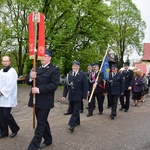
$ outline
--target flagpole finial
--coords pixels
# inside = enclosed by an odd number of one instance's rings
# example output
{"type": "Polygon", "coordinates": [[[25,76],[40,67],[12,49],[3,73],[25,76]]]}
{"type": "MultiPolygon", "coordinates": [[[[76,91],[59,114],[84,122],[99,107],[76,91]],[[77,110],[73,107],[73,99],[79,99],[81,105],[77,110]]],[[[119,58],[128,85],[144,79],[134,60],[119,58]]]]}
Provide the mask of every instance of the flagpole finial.
{"type": "Polygon", "coordinates": [[[108,43],[107,49],[109,49],[111,47],[108,43]]]}
{"type": "Polygon", "coordinates": [[[39,9],[35,8],[35,12],[38,12],[38,10],[39,9]]]}
{"type": "Polygon", "coordinates": [[[34,16],[34,20],[35,24],[36,24],[40,22],[40,18],[39,14],[38,9],[35,9],[34,16]]]}

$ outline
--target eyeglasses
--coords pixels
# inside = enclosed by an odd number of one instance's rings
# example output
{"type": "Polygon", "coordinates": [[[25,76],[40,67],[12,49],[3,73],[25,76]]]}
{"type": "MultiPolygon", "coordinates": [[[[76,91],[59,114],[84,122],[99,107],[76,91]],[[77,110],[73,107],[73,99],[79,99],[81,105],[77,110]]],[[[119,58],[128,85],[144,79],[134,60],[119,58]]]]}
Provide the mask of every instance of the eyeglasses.
{"type": "Polygon", "coordinates": [[[11,62],[8,60],[4,61],[1,62],[11,62]]]}

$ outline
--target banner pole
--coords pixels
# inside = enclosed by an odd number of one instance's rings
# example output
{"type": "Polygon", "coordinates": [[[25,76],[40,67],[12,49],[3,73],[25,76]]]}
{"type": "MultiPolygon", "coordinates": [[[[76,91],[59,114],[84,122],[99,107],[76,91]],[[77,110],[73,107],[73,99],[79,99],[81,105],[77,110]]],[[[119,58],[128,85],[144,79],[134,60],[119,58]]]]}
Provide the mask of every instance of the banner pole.
{"type": "MultiPolygon", "coordinates": [[[[95,82],[95,84],[98,80],[100,73],[102,69],[102,67],[104,63],[105,58],[108,52],[109,44],[106,50],[105,55],[104,55],[102,63],[97,76],[95,82]]],[[[92,97],[94,93],[95,89],[93,88],[92,87],[92,91],[90,95],[89,102],[90,103],[92,99],[92,97]]]]}
{"type": "MultiPolygon", "coordinates": [[[[36,72],[36,62],[37,48],[37,39],[36,41],[37,37],[37,24],[39,19],[38,16],[38,10],[36,9],[34,13],[34,30],[35,34],[33,35],[35,35],[34,39],[35,37],[34,42],[35,42],[34,45],[34,52],[33,67],[33,71],[36,72]]],[[[33,129],[35,129],[35,117],[36,105],[35,107],[36,101],[36,95],[34,92],[33,97],[33,129]]],[[[33,82],[33,87],[36,87],[36,80],[34,77],[33,82]]]]}

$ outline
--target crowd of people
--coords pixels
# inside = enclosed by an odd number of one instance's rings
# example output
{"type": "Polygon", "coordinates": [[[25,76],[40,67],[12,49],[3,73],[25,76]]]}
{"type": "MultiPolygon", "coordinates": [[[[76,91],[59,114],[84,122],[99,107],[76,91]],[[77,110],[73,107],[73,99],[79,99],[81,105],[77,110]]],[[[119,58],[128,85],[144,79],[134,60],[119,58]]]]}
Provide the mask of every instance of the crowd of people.
{"type": "MultiPolygon", "coordinates": [[[[68,123],[70,132],[74,132],[75,127],[80,125],[80,113],[83,113],[84,109],[84,101],[88,99],[88,112],[87,117],[92,117],[97,103],[98,107],[99,115],[103,115],[103,107],[105,98],[107,98],[107,108],[110,109],[110,119],[114,120],[117,115],[117,111],[118,99],[121,105],[118,111],[128,112],[130,107],[130,97],[132,98],[133,102],[132,106],[140,107],[140,102],[145,102],[145,96],[149,90],[150,81],[150,76],[147,77],[146,74],[138,70],[134,72],[129,69],[129,63],[127,62],[124,63],[124,69],[121,73],[118,69],[117,64],[112,64],[105,80],[104,73],[100,69],[100,63],[89,64],[87,68],[88,69],[87,73],[80,70],[80,65],[81,65],[79,61],[73,61],[71,71],[67,75],[62,95],[62,100],[69,100],[68,111],[63,115],[71,115],[70,119],[68,123]]],[[[52,55],[52,51],[46,49],[44,58],[41,62],[41,66],[36,67],[36,71],[32,70],[31,71],[27,78],[27,84],[31,85],[31,89],[28,106],[32,108],[35,101],[34,95],[36,94],[36,103],[35,112],[37,123],[34,135],[27,149],[30,150],[36,150],[44,148],[52,144],[52,137],[50,128],[48,118],[50,111],[54,106],[54,98],[55,92],[59,84],[60,74],[59,68],[51,63],[52,55]],[[36,82],[35,86],[32,85],[35,80],[36,82]],[[43,137],[44,141],[41,143],[43,137]]],[[[5,56],[1,58],[3,67],[0,71],[0,138],[7,137],[9,136],[8,127],[11,129],[12,133],[10,134],[10,138],[15,137],[20,129],[13,116],[11,112],[12,107],[16,107],[17,103],[17,74],[14,68],[11,67],[11,61],[9,56],[5,56]]]]}
{"type": "MultiPolygon", "coordinates": [[[[107,99],[107,109],[111,108],[110,117],[112,119],[114,119],[117,115],[117,110],[118,100],[121,106],[118,111],[121,111],[128,112],[130,107],[130,99],[133,99],[132,106],[136,107],[135,106],[139,107],[140,106],[140,102],[145,102],[145,95],[148,93],[149,89],[150,82],[150,77],[145,75],[146,74],[139,70],[133,71],[129,69],[129,62],[125,62],[123,67],[124,67],[123,71],[118,70],[118,68],[117,64],[113,64],[111,67],[106,79],[104,79],[104,74],[103,72],[99,72],[100,66],[100,64],[96,63],[92,64],[88,64],[87,69],[88,70],[86,74],[87,78],[87,90],[88,88],[87,96],[87,100],[90,100],[87,107],[88,111],[87,117],[89,117],[93,116],[93,113],[96,106],[96,99],[97,101],[98,108],[99,112],[99,116],[103,114],[103,109],[104,99],[107,99]],[[91,95],[91,99],[90,98],[91,95]]],[[[75,101],[80,101],[80,106],[78,103],[78,119],[79,117],[79,113],[82,113],[84,108],[83,104],[83,100],[82,98],[78,99],[76,95],[83,92],[81,89],[79,92],[79,88],[76,85],[78,81],[78,78],[74,77],[74,72],[78,72],[80,68],[80,64],[78,61],[74,61],[72,65],[72,71],[70,71],[66,78],[66,83],[64,87],[65,94],[63,93],[62,101],[63,100],[65,100],[67,95],[66,90],[67,88],[67,91],[71,97],[70,96],[68,97],[69,103],[67,112],[64,113],[64,115],[72,115],[71,118],[74,117],[77,112],[75,113],[74,107],[75,106],[71,105],[72,101],[77,102],[75,101]],[[74,66],[78,66],[76,70],[75,71],[74,66]]],[[[70,125],[70,129],[73,133],[75,127],[80,124],[78,120],[74,121],[74,123],[70,125]]]]}

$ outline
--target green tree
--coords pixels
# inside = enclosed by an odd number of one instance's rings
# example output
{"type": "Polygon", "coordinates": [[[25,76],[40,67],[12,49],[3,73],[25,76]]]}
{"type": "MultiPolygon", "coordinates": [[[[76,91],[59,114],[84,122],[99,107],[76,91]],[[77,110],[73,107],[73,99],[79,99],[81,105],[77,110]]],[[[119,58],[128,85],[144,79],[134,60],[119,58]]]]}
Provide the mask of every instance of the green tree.
{"type": "Polygon", "coordinates": [[[108,6],[101,0],[64,0],[32,0],[28,1],[22,0],[6,0],[1,2],[1,10],[0,12],[2,20],[2,24],[6,29],[2,30],[2,35],[5,35],[5,37],[0,39],[1,41],[1,45],[2,53],[9,51],[14,56],[18,70],[19,75],[28,70],[32,64],[28,57],[28,40],[27,19],[28,15],[36,9],[36,8],[45,15],[46,35],[46,48],[53,50],[53,62],[61,68],[62,74],[66,74],[70,69],[71,64],[74,59],[79,60],[82,65],[82,69],[85,70],[87,64],[97,61],[103,57],[106,46],[110,38],[110,32],[112,31],[112,27],[109,20],[110,12],[108,6]]]}
{"type": "Polygon", "coordinates": [[[0,10],[1,18],[1,25],[3,25],[1,34],[4,35],[4,38],[1,38],[1,50],[3,55],[7,52],[11,53],[14,57],[16,61],[15,63],[17,67],[18,73],[19,75],[23,74],[24,67],[26,59],[28,47],[27,42],[28,41],[27,34],[28,34],[27,29],[27,17],[31,9],[33,9],[32,5],[34,4],[33,1],[17,0],[6,0],[1,3],[1,12],[0,10]],[[30,5],[30,9],[29,8],[30,5]]]}
{"type": "Polygon", "coordinates": [[[112,35],[112,38],[111,43],[116,45],[116,48],[114,48],[115,55],[117,56],[117,60],[120,66],[124,65],[123,64],[123,59],[124,55],[130,55],[132,52],[133,48],[136,48],[136,50],[139,54],[142,50],[142,47],[141,49],[143,39],[144,37],[144,30],[146,26],[144,21],[142,20],[140,12],[137,8],[135,4],[130,0],[111,0],[110,7],[112,14],[110,18],[111,21],[114,28],[112,35]]]}
{"type": "Polygon", "coordinates": [[[97,61],[104,55],[105,49],[110,36],[110,23],[108,19],[110,14],[108,7],[102,0],[88,0],[82,1],[84,0],[65,1],[57,0],[57,3],[53,1],[46,1],[45,6],[43,11],[46,17],[46,27],[48,27],[46,32],[47,38],[47,47],[53,50],[57,55],[57,60],[61,60],[63,67],[63,71],[65,75],[70,69],[71,63],[75,59],[80,61],[84,70],[88,62],[89,63],[97,61]]]}

